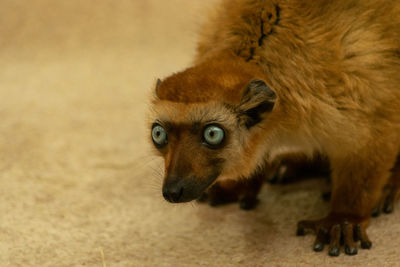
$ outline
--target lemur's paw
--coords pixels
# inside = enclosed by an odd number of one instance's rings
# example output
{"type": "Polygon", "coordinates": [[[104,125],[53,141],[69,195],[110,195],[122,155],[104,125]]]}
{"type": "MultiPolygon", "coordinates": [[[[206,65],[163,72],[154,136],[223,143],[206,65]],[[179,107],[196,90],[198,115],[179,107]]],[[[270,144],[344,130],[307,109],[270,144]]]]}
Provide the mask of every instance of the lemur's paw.
{"type": "Polygon", "coordinates": [[[196,201],[199,203],[204,203],[208,202],[208,195],[205,191],[196,201]]]}
{"type": "Polygon", "coordinates": [[[246,196],[239,197],[235,192],[222,190],[222,188],[217,185],[213,185],[218,187],[216,188],[212,188],[207,192],[203,193],[201,197],[197,201],[201,203],[208,203],[210,206],[215,207],[219,206],[233,203],[238,202],[239,204],[239,208],[243,210],[251,210],[255,208],[259,202],[257,196],[250,195],[246,196]]]}
{"type": "Polygon", "coordinates": [[[209,198],[208,202],[210,206],[215,207],[228,204],[237,202],[237,198],[226,198],[222,196],[214,196],[210,198],[209,198]]]}
{"type": "Polygon", "coordinates": [[[243,197],[243,198],[239,200],[239,205],[240,209],[245,210],[251,210],[255,208],[258,204],[259,202],[258,198],[254,197],[243,197]]]}
{"type": "Polygon", "coordinates": [[[313,247],[314,251],[319,252],[323,250],[325,245],[329,244],[328,254],[331,256],[338,256],[340,253],[341,247],[344,246],[344,252],[348,255],[355,255],[358,251],[357,244],[360,240],[361,248],[366,249],[371,248],[372,244],[366,232],[366,229],[368,224],[368,220],[346,218],[345,216],[335,215],[331,215],[327,217],[319,220],[311,220],[299,221],[297,229],[297,235],[300,236],[305,235],[308,230],[310,230],[317,234],[313,247]]]}
{"type": "Polygon", "coordinates": [[[208,191],[203,193],[202,196],[196,201],[203,203],[208,203],[209,205],[214,207],[226,204],[237,202],[239,199],[235,192],[230,192],[221,187],[217,184],[214,184],[208,191]]]}

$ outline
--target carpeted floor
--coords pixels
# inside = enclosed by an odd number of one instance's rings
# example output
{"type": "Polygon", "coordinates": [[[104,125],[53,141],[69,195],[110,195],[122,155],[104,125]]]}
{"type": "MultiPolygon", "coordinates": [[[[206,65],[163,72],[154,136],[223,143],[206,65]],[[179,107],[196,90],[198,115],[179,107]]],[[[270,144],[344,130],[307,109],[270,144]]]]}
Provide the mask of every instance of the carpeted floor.
{"type": "Polygon", "coordinates": [[[322,180],[312,180],[285,186],[265,186],[261,194],[261,203],[255,211],[240,211],[236,205],[214,208],[196,203],[177,205],[167,204],[161,197],[161,161],[154,158],[149,151],[145,118],[148,97],[156,78],[165,76],[189,65],[194,52],[196,29],[208,4],[215,1],[159,0],[101,1],[1,0],[0,5],[0,194],[0,266],[295,266],[308,265],[389,266],[400,265],[400,211],[373,220],[369,233],[374,243],[371,251],[360,251],[357,256],[328,257],[326,252],[315,254],[311,248],[313,236],[299,237],[294,236],[297,220],[323,216],[327,206],[320,198],[322,180]]]}

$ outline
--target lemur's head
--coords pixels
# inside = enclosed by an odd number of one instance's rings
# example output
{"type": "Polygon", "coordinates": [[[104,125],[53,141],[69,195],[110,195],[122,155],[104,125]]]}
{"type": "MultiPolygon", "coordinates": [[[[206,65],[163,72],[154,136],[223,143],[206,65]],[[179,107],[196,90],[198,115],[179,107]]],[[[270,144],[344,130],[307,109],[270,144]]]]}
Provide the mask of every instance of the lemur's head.
{"type": "Polygon", "coordinates": [[[186,202],[199,198],[204,191],[219,177],[239,178],[250,176],[262,162],[266,152],[262,148],[265,141],[265,135],[268,130],[263,122],[270,117],[276,101],[276,94],[262,79],[256,68],[245,62],[229,61],[210,61],[171,76],[163,81],[158,81],[156,86],[155,97],[152,103],[152,111],[150,135],[155,148],[165,160],[165,174],[162,192],[165,199],[171,202],[186,202]]]}

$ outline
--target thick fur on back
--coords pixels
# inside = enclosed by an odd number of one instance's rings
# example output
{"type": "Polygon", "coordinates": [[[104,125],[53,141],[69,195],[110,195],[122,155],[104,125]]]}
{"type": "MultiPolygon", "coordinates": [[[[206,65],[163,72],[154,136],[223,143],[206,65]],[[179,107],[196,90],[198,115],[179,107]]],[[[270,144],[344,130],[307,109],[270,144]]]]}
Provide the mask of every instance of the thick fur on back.
{"type": "Polygon", "coordinates": [[[280,107],[280,115],[277,120],[285,120],[285,126],[290,132],[298,127],[302,128],[293,143],[307,143],[311,146],[309,150],[321,149],[321,143],[328,154],[336,154],[338,145],[345,146],[356,151],[361,150],[370,135],[374,135],[369,125],[376,125],[375,131],[387,131],[395,136],[397,148],[400,139],[398,135],[390,132],[399,130],[400,76],[400,1],[353,1],[342,0],[330,1],[273,1],[269,0],[237,1],[223,1],[221,6],[204,30],[198,49],[197,62],[205,61],[223,51],[228,51],[258,65],[265,73],[264,78],[272,88],[278,92],[280,107]],[[290,114],[283,119],[281,114],[290,114]],[[313,131],[313,136],[306,136],[313,131]]]}

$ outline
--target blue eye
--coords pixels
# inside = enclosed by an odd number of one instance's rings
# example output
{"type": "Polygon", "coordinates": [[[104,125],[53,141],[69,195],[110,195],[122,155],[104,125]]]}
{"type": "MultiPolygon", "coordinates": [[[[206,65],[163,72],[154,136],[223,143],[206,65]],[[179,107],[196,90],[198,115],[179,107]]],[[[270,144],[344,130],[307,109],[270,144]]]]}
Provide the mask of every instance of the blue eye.
{"type": "Polygon", "coordinates": [[[166,145],[167,143],[167,134],[164,128],[161,126],[157,124],[153,126],[152,131],[152,139],[156,146],[161,147],[166,145]]]}
{"type": "Polygon", "coordinates": [[[211,126],[206,127],[203,133],[204,140],[210,145],[212,146],[216,146],[222,143],[225,134],[223,129],[219,127],[214,125],[209,125],[211,126]]]}

